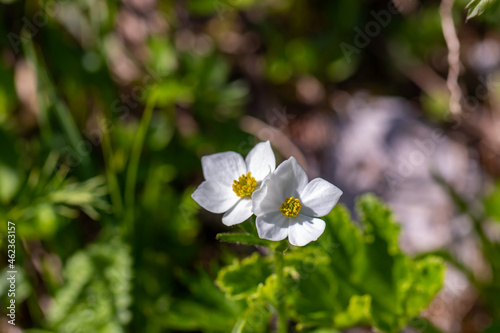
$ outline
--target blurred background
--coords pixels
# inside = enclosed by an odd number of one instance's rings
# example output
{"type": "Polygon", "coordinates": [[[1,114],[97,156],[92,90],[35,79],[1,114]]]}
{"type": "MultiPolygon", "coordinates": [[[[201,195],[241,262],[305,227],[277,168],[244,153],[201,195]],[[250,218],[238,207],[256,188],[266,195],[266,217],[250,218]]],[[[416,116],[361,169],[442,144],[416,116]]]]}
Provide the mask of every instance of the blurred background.
{"type": "MultiPolygon", "coordinates": [[[[312,178],[321,176],[344,190],[341,202],[352,209],[355,195],[372,191],[389,202],[402,226],[401,248],[413,257],[434,252],[449,262],[445,286],[423,315],[425,323],[406,332],[500,332],[500,9],[497,2],[481,15],[467,20],[466,0],[457,0],[452,10],[460,44],[459,112],[451,112],[449,105],[447,45],[443,36],[439,1],[423,0],[348,0],[326,1],[280,0],[123,0],[119,2],[103,0],[0,0],[0,176],[1,332],[230,332],[245,304],[228,299],[212,282],[220,267],[255,250],[248,246],[237,247],[215,241],[216,233],[228,230],[218,216],[202,210],[189,196],[202,179],[200,156],[230,150],[245,154],[259,141],[271,140],[279,163],[293,154],[312,178]],[[16,223],[16,327],[7,324],[7,220],[16,223]]],[[[356,327],[349,332],[369,332],[356,327]]]]}

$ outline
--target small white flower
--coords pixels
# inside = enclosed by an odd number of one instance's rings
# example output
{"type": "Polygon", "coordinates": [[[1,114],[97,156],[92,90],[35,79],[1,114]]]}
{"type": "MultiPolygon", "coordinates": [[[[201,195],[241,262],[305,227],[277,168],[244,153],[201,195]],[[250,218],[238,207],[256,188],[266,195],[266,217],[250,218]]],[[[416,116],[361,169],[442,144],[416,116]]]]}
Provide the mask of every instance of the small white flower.
{"type": "Polygon", "coordinates": [[[337,203],[343,192],[332,184],[321,178],[317,178],[308,183],[307,175],[293,156],[277,167],[273,174],[264,181],[260,189],[253,193],[253,212],[257,216],[256,225],[260,238],[276,241],[284,240],[288,235],[289,242],[296,246],[303,246],[318,239],[325,229],[325,222],[317,218],[327,215],[337,203]]]}
{"type": "Polygon", "coordinates": [[[252,214],[252,195],[260,186],[265,177],[274,171],[276,166],[275,157],[269,141],[258,144],[250,151],[245,160],[241,155],[235,152],[228,152],[218,153],[202,157],[201,161],[202,163],[203,174],[205,179],[191,196],[201,206],[207,210],[214,213],[225,213],[222,218],[222,222],[226,225],[231,226],[242,222],[248,219],[252,214]]]}

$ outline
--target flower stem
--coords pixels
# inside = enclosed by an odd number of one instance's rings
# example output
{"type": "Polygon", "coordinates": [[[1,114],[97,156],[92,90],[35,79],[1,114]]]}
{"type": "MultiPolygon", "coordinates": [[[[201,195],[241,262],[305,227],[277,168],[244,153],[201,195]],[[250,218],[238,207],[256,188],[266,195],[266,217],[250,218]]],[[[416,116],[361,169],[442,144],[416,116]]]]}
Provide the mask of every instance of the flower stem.
{"type": "Polygon", "coordinates": [[[285,303],[284,277],[284,261],[283,252],[276,249],[274,252],[274,263],[275,271],[277,278],[277,284],[278,288],[277,295],[277,301],[278,323],[278,333],[287,333],[287,321],[285,303]]]}
{"type": "Polygon", "coordinates": [[[134,232],[135,212],[134,213],[135,197],[136,193],[135,193],[138,169],[142,150],[156,102],[157,92],[153,91],[147,100],[145,109],[133,142],[125,181],[125,192],[124,196],[125,210],[124,220],[125,232],[127,235],[132,237],[134,232]]]}

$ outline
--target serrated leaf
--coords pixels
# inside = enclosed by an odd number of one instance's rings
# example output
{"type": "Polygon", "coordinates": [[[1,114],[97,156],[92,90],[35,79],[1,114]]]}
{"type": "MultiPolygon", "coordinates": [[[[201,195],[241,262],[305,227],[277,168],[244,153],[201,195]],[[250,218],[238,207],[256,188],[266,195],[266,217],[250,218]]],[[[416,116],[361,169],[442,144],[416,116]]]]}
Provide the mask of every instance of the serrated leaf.
{"type": "Polygon", "coordinates": [[[298,276],[298,286],[289,305],[293,307],[292,316],[302,327],[325,327],[341,329],[361,324],[369,324],[384,332],[397,332],[410,320],[426,307],[442,286],[444,267],[442,260],[432,257],[413,260],[401,252],[398,242],[400,228],[394,219],[389,208],[373,195],[366,195],[359,198],[357,207],[362,225],[361,229],[352,222],[346,209],[341,206],[336,207],[329,215],[324,218],[327,224],[325,231],[318,241],[306,247],[295,249],[288,257],[286,264],[295,269],[298,276]]]}
{"type": "Polygon", "coordinates": [[[395,255],[400,253],[398,241],[400,228],[394,219],[390,210],[378,199],[374,196],[369,194],[358,198],[356,207],[360,215],[360,220],[365,224],[364,235],[368,243],[374,243],[379,238],[387,244],[389,254],[395,255]]]}
{"type": "Polygon", "coordinates": [[[222,269],[219,273],[216,280],[217,285],[226,293],[226,295],[235,299],[241,299],[246,298],[254,294],[257,290],[259,284],[264,283],[268,276],[272,275],[272,268],[268,259],[262,257],[255,252],[253,255],[241,261],[242,262],[236,261],[233,264],[222,269]]]}
{"type": "Polygon", "coordinates": [[[245,312],[239,317],[231,333],[263,333],[268,331],[267,328],[271,314],[271,311],[266,303],[262,301],[252,302],[245,312]]]}
{"type": "Polygon", "coordinates": [[[371,315],[370,311],[371,305],[371,295],[365,295],[361,296],[355,295],[350,298],[348,307],[345,311],[335,315],[334,320],[335,325],[340,328],[348,328],[354,326],[358,324],[367,323],[371,320],[371,315]]]}
{"type": "Polygon", "coordinates": [[[415,261],[415,267],[412,286],[408,291],[410,297],[408,297],[406,305],[408,312],[416,314],[428,305],[430,300],[437,294],[442,287],[442,283],[436,283],[436,281],[443,281],[445,272],[442,260],[436,257],[430,256],[415,261]]]}

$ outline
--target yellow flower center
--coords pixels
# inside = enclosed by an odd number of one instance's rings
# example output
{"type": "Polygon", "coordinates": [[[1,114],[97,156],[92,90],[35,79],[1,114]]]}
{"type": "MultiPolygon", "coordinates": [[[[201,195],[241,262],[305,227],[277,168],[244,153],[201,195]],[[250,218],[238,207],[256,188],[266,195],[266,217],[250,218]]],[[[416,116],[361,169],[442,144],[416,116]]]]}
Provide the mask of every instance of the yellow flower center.
{"type": "Polygon", "coordinates": [[[249,172],[245,175],[241,175],[238,180],[234,180],[232,188],[238,197],[242,197],[249,196],[253,193],[257,185],[257,182],[254,177],[251,176],[251,172],[249,172]]]}
{"type": "Polygon", "coordinates": [[[295,197],[288,197],[283,203],[280,208],[280,212],[288,218],[297,216],[301,209],[301,205],[299,199],[293,198],[295,197]]]}

